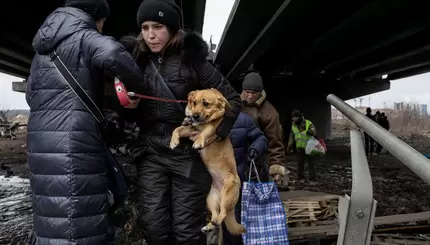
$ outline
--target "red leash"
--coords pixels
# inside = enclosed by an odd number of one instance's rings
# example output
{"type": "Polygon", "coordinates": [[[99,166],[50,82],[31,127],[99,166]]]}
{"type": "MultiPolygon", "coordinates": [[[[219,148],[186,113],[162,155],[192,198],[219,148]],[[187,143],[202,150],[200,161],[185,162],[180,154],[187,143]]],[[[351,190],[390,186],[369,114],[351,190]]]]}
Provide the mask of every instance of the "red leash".
{"type": "Polygon", "coordinates": [[[117,96],[122,106],[127,107],[131,102],[130,96],[131,97],[136,97],[144,99],[174,103],[187,103],[187,101],[185,100],[177,100],[167,99],[156,97],[145,95],[139,94],[132,92],[128,92],[125,87],[123,83],[116,78],[115,79],[115,84],[114,84],[117,96]]]}
{"type": "Polygon", "coordinates": [[[144,99],[160,101],[174,103],[187,103],[187,101],[185,100],[177,100],[167,99],[156,97],[146,95],[138,94],[134,92],[128,92],[128,96],[132,97],[136,97],[144,99]]]}

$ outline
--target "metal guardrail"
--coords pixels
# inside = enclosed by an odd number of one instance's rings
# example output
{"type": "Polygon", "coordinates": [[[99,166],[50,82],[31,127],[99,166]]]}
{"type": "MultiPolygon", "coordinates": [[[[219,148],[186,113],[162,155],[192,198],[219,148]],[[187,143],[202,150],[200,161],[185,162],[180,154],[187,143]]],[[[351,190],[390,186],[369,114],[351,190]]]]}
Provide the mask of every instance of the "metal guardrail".
{"type": "MultiPolygon", "coordinates": [[[[371,177],[364,148],[363,140],[359,131],[351,131],[352,186],[351,195],[351,199],[346,194],[345,198],[340,198],[339,203],[339,224],[338,245],[368,245],[373,228],[373,224],[376,208],[376,202],[373,198],[373,194],[371,177]]],[[[424,181],[430,184],[430,161],[420,153],[407,144],[349,105],[333,94],[327,95],[327,101],[362,129],[424,181]]]]}
{"type": "Polygon", "coordinates": [[[427,183],[430,185],[430,160],[410,146],[377,124],[333,94],[327,95],[327,101],[346,116],[358,126],[362,129],[393,155],[409,168],[413,172],[427,183]]]}
{"type": "Polygon", "coordinates": [[[374,216],[375,216],[376,206],[376,202],[373,197],[373,189],[371,176],[364,148],[363,140],[360,132],[353,130],[350,132],[351,138],[351,154],[352,178],[351,199],[346,194],[345,198],[340,198],[339,205],[339,231],[337,245],[366,245],[370,244],[370,238],[372,233],[374,216]]]}

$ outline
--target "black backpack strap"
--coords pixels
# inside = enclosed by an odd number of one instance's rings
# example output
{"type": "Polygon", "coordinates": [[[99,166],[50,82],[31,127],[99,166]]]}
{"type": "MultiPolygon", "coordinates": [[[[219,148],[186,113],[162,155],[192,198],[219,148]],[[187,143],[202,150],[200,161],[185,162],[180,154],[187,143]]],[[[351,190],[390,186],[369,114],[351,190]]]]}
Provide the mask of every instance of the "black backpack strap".
{"type": "Polygon", "coordinates": [[[104,122],[104,115],[94,102],[85,91],[72,75],[54,50],[50,55],[51,60],[55,67],[66,82],[72,90],[81,101],[88,110],[99,123],[104,122]]]}

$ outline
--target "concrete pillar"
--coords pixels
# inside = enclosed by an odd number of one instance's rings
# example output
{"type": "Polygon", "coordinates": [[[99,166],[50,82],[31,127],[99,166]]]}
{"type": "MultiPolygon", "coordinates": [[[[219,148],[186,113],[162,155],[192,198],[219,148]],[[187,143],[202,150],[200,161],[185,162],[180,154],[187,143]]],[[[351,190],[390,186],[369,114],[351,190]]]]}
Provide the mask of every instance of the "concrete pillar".
{"type": "Polygon", "coordinates": [[[24,81],[18,82],[19,81],[15,82],[12,82],[12,90],[16,92],[26,93],[26,91],[27,83],[25,79],[24,81]]]}
{"type": "Polygon", "coordinates": [[[327,103],[325,95],[322,91],[324,89],[317,86],[308,84],[304,82],[296,82],[284,78],[282,79],[275,79],[264,82],[268,100],[275,106],[278,111],[280,117],[280,121],[284,129],[284,136],[287,141],[291,128],[291,112],[296,109],[300,110],[308,120],[312,121],[317,131],[317,136],[326,139],[331,139],[332,135],[331,114],[331,106],[327,103]],[[282,83],[288,83],[285,85],[282,83]]]}

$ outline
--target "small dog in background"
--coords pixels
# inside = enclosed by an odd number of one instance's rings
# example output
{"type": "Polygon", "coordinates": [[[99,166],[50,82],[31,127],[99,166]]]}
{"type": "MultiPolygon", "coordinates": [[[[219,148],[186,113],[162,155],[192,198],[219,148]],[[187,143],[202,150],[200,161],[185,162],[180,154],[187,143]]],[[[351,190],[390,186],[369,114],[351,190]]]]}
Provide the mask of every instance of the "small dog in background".
{"type": "Polygon", "coordinates": [[[213,88],[193,91],[188,94],[188,101],[185,114],[187,115],[182,125],[173,131],[170,146],[173,150],[180,142],[180,138],[185,137],[189,137],[192,131],[199,131],[200,133],[192,147],[199,150],[202,160],[207,167],[212,177],[212,184],[211,189],[207,198],[207,206],[211,214],[211,222],[201,229],[204,233],[211,232],[215,226],[219,226],[224,222],[228,230],[231,234],[238,235],[245,232],[244,226],[237,222],[235,218],[234,209],[240,194],[240,180],[237,171],[233,148],[229,138],[219,141],[214,141],[208,145],[205,144],[207,139],[214,136],[217,128],[222,121],[225,111],[230,109],[230,105],[224,96],[217,90],[213,88]]]}

